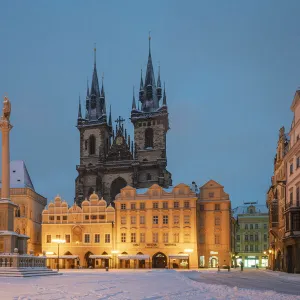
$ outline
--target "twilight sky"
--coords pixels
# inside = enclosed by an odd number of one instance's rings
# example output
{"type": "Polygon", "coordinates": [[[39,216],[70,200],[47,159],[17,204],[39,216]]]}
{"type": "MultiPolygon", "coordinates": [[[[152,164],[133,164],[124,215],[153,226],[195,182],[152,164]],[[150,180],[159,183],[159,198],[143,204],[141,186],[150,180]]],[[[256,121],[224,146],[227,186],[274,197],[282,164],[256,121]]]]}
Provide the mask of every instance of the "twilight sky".
{"type": "Polygon", "coordinates": [[[264,204],[272,173],[279,128],[284,125],[288,131],[292,120],[290,108],[295,91],[300,85],[300,33],[299,18],[300,2],[267,0],[247,1],[188,1],[163,0],[141,1],[77,1],[73,0],[37,1],[1,0],[0,5],[0,95],[8,94],[12,103],[11,160],[25,160],[36,191],[51,200],[57,193],[70,203],[74,201],[76,166],[79,162],[79,133],[76,128],[79,94],[85,98],[87,77],[91,80],[93,65],[93,46],[97,43],[97,64],[99,79],[104,71],[107,106],[112,105],[113,121],[120,115],[126,119],[126,126],[133,138],[133,129],[129,121],[132,97],[132,85],[139,86],[140,67],[146,69],[148,50],[148,30],[152,31],[152,55],[156,73],[160,61],[162,81],[166,82],[167,99],[169,108],[171,129],[167,137],[168,170],[173,173],[173,183],[190,183],[194,180],[200,186],[210,179],[218,180],[230,195],[233,207],[248,201],[257,201],[264,204]]]}

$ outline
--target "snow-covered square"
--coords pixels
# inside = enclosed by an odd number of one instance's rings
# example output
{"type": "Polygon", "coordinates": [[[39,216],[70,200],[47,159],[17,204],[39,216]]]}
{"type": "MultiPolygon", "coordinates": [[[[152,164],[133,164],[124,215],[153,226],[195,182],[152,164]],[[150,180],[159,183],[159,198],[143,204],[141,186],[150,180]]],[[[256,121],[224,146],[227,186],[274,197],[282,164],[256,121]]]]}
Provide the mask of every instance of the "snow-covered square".
{"type": "MultiPolygon", "coordinates": [[[[191,274],[196,275],[196,271],[188,272],[178,272],[174,270],[111,270],[108,272],[96,270],[74,270],[72,271],[64,271],[62,275],[58,276],[25,278],[2,278],[0,285],[0,300],[12,299],[17,300],[39,300],[78,299],[92,300],[96,299],[123,300],[132,300],[143,299],[147,300],[164,299],[172,300],[205,299],[270,299],[274,300],[279,299],[300,299],[300,296],[284,294],[279,294],[274,291],[265,291],[253,289],[243,289],[236,287],[229,287],[224,285],[210,284],[195,281],[188,278],[191,274]]],[[[200,277],[204,275],[221,276],[225,279],[231,279],[233,282],[235,277],[240,277],[240,272],[233,272],[229,274],[225,272],[204,272],[198,272],[200,277]]],[[[266,273],[261,272],[261,276],[268,277],[270,282],[276,276],[271,276],[266,273]]]]}

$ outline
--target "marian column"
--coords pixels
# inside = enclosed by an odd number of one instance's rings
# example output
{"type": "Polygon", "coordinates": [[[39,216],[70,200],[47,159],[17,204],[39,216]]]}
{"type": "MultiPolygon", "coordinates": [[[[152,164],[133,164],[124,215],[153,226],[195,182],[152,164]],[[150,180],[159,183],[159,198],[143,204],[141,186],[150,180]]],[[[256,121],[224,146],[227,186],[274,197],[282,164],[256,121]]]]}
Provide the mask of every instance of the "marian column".
{"type": "Polygon", "coordinates": [[[6,97],[4,97],[3,108],[3,113],[1,117],[0,124],[0,129],[2,132],[2,183],[1,196],[1,200],[10,200],[10,164],[9,137],[9,133],[13,126],[10,123],[10,119],[11,105],[9,99],[6,97]]]}

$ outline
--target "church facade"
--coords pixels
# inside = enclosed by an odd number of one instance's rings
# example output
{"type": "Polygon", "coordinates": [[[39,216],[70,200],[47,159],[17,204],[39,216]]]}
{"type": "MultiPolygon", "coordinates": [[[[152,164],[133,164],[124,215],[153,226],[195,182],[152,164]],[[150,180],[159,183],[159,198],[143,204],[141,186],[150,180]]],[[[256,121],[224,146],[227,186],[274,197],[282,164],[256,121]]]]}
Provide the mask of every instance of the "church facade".
{"type": "Polygon", "coordinates": [[[77,127],[80,133],[80,164],[76,166],[78,173],[75,183],[75,203],[80,206],[83,201],[95,192],[99,197],[103,197],[107,202],[112,202],[121,189],[128,185],[137,188],[147,188],[154,184],[167,188],[172,184],[171,173],[167,171],[166,140],[166,134],[169,129],[168,110],[165,91],[162,87],[159,70],[157,81],[155,80],[149,37],[149,53],[145,80],[141,72],[138,106],[133,92],[131,119],[134,129],[134,138],[132,142],[123,124],[125,120],[120,117],[116,120],[116,127],[113,128],[111,111],[107,114],[105,93],[102,78],[102,85],[100,90],[97,72],[96,61],[96,49],[94,49],[94,67],[91,88],[87,87],[87,94],[84,109],[85,114],[83,115],[80,101],[77,122],[77,127]]]}

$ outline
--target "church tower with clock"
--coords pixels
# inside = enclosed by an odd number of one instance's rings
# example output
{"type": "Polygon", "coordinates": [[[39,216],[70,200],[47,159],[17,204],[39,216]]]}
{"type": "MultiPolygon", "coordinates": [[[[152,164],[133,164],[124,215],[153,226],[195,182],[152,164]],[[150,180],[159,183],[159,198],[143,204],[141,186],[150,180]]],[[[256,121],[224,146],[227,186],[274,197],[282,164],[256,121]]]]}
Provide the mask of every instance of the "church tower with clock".
{"type": "Polygon", "coordinates": [[[80,100],[78,110],[77,127],[80,133],[80,164],[76,166],[78,175],[75,181],[75,202],[79,205],[94,192],[98,194],[99,198],[103,197],[108,202],[113,202],[120,189],[128,185],[138,188],[147,188],[155,183],[166,188],[172,185],[171,173],[166,170],[167,163],[166,150],[166,134],[169,128],[166,92],[162,88],[159,69],[157,81],[155,81],[149,37],[149,53],[145,81],[141,73],[139,95],[138,106],[133,92],[131,119],[134,129],[134,140],[131,140],[123,124],[125,120],[119,116],[115,122],[117,127],[113,128],[111,110],[107,118],[106,101],[103,82],[100,91],[96,63],[96,49],[94,49],[94,67],[91,88],[87,87],[87,93],[83,116],[80,100]]]}

